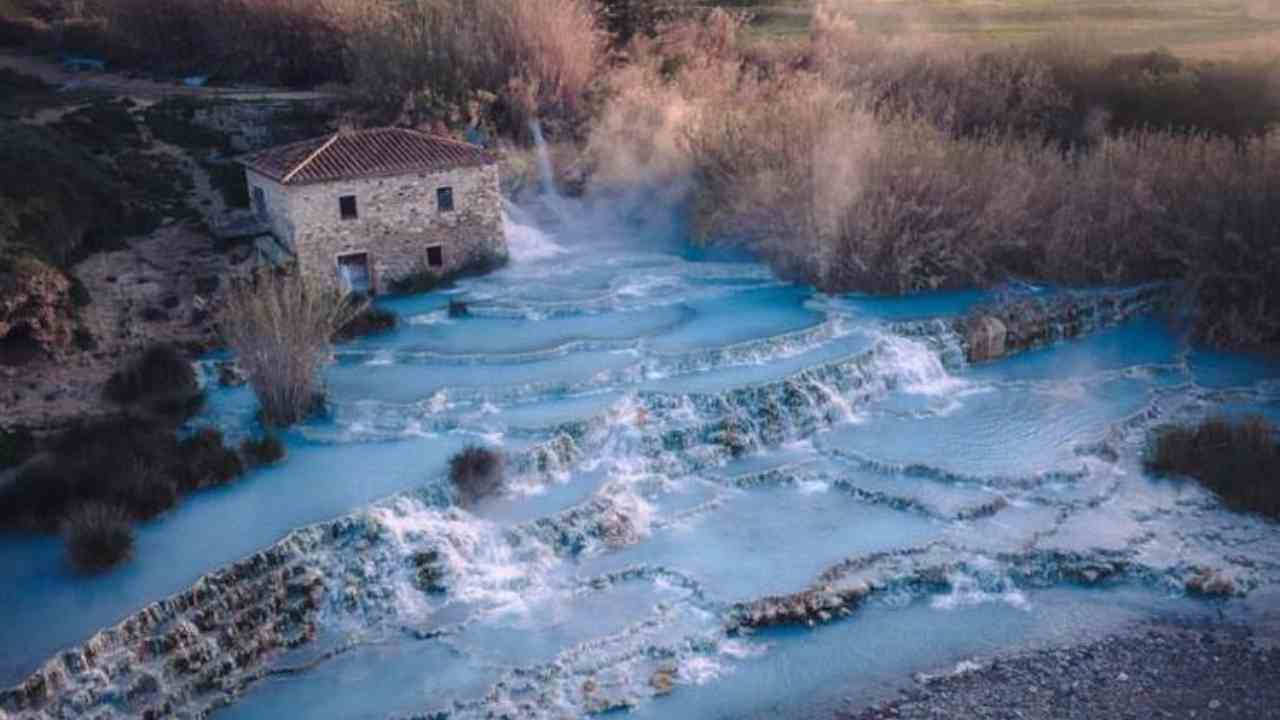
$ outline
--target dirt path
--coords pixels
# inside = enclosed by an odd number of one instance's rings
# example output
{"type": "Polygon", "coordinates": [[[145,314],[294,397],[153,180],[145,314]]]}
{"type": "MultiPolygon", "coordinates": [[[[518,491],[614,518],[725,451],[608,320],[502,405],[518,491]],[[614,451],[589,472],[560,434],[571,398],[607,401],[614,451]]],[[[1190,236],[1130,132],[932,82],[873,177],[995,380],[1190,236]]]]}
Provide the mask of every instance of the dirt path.
{"type": "Polygon", "coordinates": [[[61,65],[39,57],[9,53],[0,53],[0,69],[7,69],[38,78],[49,84],[68,90],[94,91],[108,94],[144,98],[193,97],[239,101],[309,101],[330,99],[333,95],[318,91],[295,91],[269,87],[240,86],[234,87],[189,87],[177,81],[168,82],[132,77],[110,72],[68,72],[61,65]]]}

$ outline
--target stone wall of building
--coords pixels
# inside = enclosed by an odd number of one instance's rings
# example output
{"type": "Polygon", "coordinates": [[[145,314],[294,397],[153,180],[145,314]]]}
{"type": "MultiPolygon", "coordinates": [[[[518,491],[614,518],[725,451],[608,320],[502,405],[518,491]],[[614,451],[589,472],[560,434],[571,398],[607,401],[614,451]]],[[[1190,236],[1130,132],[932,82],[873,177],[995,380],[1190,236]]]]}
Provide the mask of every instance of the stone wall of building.
{"type": "Polygon", "coordinates": [[[303,272],[327,281],[336,276],[338,256],[367,252],[378,292],[385,292],[392,282],[426,266],[428,247],[441,246],[444,266],[431,270],[443,273],[456,270],[471,261],[506,255],[506,244],[502,221],[498,169],[497,164],[430,173],[285,187],[292,230],[292,245],[303,272]],[[339,202],[342,196],[356,196],[358,219],[342,219],[339,202]],[[445,187],[452,188],[454,210],[442,213],[437,206],[437,189],[445,187]]]}
{"type": "Polygon", "coordinates": [[[290,197],[285,188],[277,182],[251,169],[246,168],[246,177],[249,189],[251,210],[257,212],[255,193],[258,189],[262,190],[268,213],[268,220],[273,234],[281,244],[292,251],[294,246],[295,227],[291,216],[290,197]]]}

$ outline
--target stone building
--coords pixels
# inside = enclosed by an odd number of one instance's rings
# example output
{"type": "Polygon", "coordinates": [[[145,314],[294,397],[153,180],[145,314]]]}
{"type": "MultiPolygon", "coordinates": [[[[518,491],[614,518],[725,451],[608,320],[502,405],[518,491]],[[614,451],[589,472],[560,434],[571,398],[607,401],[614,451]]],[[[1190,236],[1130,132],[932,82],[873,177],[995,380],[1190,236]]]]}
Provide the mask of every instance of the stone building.
{"type": "Polygon", "coordinates": [[[383,128],[353,131],[272,148],[242,157],[254,213],[275,241],[267,254],[278,262],[295,263],[302,273],[323,279],[336,278],[356,291],[385,292],[399,279],[420,271],[442,274],[507,255],[502,219],[497,156],[485,149],[462,142],[405,129],[383,128]]]}

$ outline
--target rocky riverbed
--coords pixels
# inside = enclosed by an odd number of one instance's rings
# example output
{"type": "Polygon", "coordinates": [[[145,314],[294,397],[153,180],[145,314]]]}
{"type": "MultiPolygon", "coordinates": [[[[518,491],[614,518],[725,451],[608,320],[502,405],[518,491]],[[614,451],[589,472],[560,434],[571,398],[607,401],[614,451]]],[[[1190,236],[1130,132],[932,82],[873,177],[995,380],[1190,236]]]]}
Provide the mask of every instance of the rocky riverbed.
{"type": "Polygon", "coordinates": [[[1075,647],[1048,649],[983,663],[965,662],[952,672],[932,676],[918,675],[916,686],[903,692],[901,697],[872,708],[837,711],[837,720],[873,720],[931,718],[979,718],[1019,720],[1109,718],[1280,718],[1280,649],[1272,638],[1260,636],[1255,629],[1233,624],[1184,623],[1168,621],[1136,626],[1129,631],[1075,647]]]}

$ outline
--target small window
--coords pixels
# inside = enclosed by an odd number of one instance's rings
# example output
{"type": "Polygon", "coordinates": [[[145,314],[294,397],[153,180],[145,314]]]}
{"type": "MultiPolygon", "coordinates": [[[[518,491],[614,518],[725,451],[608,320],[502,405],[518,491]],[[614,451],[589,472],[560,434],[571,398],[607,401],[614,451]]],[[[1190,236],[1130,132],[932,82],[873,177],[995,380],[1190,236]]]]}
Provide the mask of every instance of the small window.
{"type": "Polygon", "coordinates": [[[429,267],[442,267],[444,263],[442,247],[438,245],[427,247],[427,259],[429,267]]]}
{"type": "Polygon", "coordinates": [[[454,210],[454,204],[453,189],[450,187],[442,187],[437,189],[438,210],[441,212],[449,212],[454,210]]]}
{"type": "Polygon", "coordinates": [[[348,196],[343,196],[339,198],[340,212],[341,218],[345,220],[354,219],[358,219],[357,199],[353,194],[348,196]]]}

